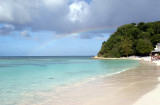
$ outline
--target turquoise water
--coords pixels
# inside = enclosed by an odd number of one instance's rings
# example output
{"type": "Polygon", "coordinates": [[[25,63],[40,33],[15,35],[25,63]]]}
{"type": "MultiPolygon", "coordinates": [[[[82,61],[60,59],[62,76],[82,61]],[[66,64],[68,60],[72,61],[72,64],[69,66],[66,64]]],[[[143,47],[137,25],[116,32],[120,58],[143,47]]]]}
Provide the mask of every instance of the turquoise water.
{"type": "Polygon", "coordinates": [[[39,91],[37,92],[45,91],[49,89],[53,89],[53,91],[56,87],[63,86],[76,83],[78,82],[82,82],[86,80],[91,78],[95,78],[101,76],[111,75],[137,66],[138,65],[138,61],[130,60],[95,60],[90,58],[92,57],[0,57],[0,105],[16,105],[17,101],[21,98],[23,98],[23,94],[28,93],[26,92],[39,91]]]}

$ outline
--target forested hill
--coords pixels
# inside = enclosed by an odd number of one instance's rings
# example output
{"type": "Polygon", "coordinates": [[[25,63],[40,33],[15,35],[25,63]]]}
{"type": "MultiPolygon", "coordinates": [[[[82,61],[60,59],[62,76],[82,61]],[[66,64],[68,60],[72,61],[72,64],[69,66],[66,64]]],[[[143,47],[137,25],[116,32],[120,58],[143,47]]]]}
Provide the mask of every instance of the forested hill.
{"type": "Polygon", "coordinates": [[[101,49],[98,54],[99,57],[121,57],[133,55],[142,56],[146,56],[150,54],[150,53],[156,45],[158,43],[160,43],[160,21],[156,21],[158,22],[151,22],[147,23],[141,22],[137,24],[135,23],[127,24],[117,28],[117,30],[114,34],[110,35],[110,37],[107,41],[103,42],[101,49]]]}

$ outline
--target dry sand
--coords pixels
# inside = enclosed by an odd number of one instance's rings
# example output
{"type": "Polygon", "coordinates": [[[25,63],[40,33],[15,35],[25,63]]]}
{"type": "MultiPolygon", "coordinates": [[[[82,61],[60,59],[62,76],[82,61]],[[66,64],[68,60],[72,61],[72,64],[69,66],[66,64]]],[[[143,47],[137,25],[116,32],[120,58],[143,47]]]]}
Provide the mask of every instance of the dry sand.
{"type": "Polygon", "coordinates": [[[150,92],[149,92],[143,96],[139,99],[138,100],[134,105],[160,105],[160,85],[158,85],[157,88],[150,92]]]}

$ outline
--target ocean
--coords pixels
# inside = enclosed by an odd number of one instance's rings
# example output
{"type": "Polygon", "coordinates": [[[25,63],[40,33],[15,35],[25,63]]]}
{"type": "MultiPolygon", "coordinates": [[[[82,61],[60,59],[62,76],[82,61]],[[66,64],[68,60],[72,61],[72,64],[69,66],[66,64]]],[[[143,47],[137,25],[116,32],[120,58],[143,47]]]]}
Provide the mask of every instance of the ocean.
{"type": "MultiPolygon", "coordinates": [[[[74,56],[52,57],[49,56],[45,57],[28,56],[24,57],[0,57],[0,105],[20,105],[20,100],[27,101],[27,95],[28,97],[33,96],[31,97],[35,98],[32,93],[43,92],[49,92],[56,91],[57,88],[63,86],[74,85],[72,84],[80,83],[91,80],[101,77],[105,76],[109,76],[114,74],[119,73],[138,66],[139,62],[135,60],[98,60],[93,59],[92,60],[90,56],[85,57],[81,56],[73,57],[74,56]]],[[[40,99],[36,101],[40,101],[42,99],[40,99]]]]}

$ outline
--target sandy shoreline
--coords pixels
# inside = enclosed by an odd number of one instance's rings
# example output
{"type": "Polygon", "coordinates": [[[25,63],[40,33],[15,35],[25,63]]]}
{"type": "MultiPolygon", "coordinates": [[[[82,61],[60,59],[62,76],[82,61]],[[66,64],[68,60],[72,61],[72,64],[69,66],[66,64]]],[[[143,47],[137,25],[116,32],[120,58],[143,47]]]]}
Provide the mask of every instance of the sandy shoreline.
{"type": "MultiPolygon", "coordinates": [[[[112,77],[113,79],[114,77],[117,79],[115,84],[119,87],[117,84],[118,83],[125,86],[117,92],[110,98],[109,98],[106,103],[105,101],[107,98],[99,103],[93,104],[94,105],[104,104],[107,105],[159,105],[160,101],[158,97],[160,96],[160,84],[159,86],[160,67],[153,64],[149,64],[148,66],[148,62],[142,62],[142,64],[138,67],[135,69],[129,70],[125,72],[119,74],[112,77]],[[129,75],[129,79],[128,77],[129,75]]],[[[106,78],[108,79],[107,76],[106,78]]]]}
{"type": "Polygon", "coordinates": [[[148,62],[142,62],[138,67],[112,76],[100,78],[97,79],[86,83],[72,86],[68,87],[60,88],[57,91],[48,93],[49,92],[36,93],[37,97],[38,96],[46,97],[47,98],[37,103],[37,101],[31,100],[24,104],[20,103],[20,105],[28,105],[33,103],[36,105],[53,105],[54,102],[54,105],[160,105],[156,102],[160,102],[157,97],[159,97],[160,95],[158,94],[160,90],[159,83],[158,78],[159,80],[160,74],[160,68],[159,66],[155,66],[155,64],[148,64],[148,62]],[[148,100],[153,103],[152,104],[148,104],[148,100]],[[155,98],[151,96],[156,96],[155,98]]]}
{"type": "MultiPolygon", "coordinates": [[[[151,91],[146,92],[146,93],[139,98],[138,99],[135,103],[134,101],[134,104],[125,104],[128,105],[160,105],[160,99],[159,101],[160,93],[160,75],[159,77],[155,77],[157,78],[157,83],[159,83],[155,85],[155,89],[154,89],[151,91]]],[[[160,70],[160,68],[157,66],[160,66],[160,61],[151,61],[151,57],[146,57],[136,58],[132,57],[126,58],[127,57],[117,58],[107,58],[99,57],[96,56],[92,58],[95,59],[128,59],[139,60],[142,62],[140,63],[146,64],[150,66],[151,66],[151,65],[156,67],[157,70],[160,70]]],[[[145,86],[144,88],[146,88],[145,86]]],[[[122,101],[121,99],[120,101],[122,101]]],[[[116,104],[118,105],[118,103],[116,104]]],[[[112,105],[111,103],[110,105],[112,105]]],[[[119,105],[121,105],[120,103],[119,105]]]]}
{"type": "Polygon", "coordinates": [[[141,60],[141,58],[135,57],[127,57],[115,58],[108,58],[100,57],[94,56],[96,57],[92,57],[92,59],[106,59],[110,60],[111,59],[115,60],[118,59],[116,60],[120,59],[118,60],[124,59],[128,59],[137,60],[141,60]]]}
{"type": "Polygon", "coordinates": [[[137,57],[135,56],[127,57],[113,58],[108,58],[100,57],[94,56],[96,57],[92,57],[92,59],[98,59],[111,60],[120,60],[127,59],[134,60],[138,60],[145,63],[152,63],[158,65],[156,66],[160,66],[160,60],[157,60],[151,61],[151,57],[150,56],[146,57],[137,57]]]}

